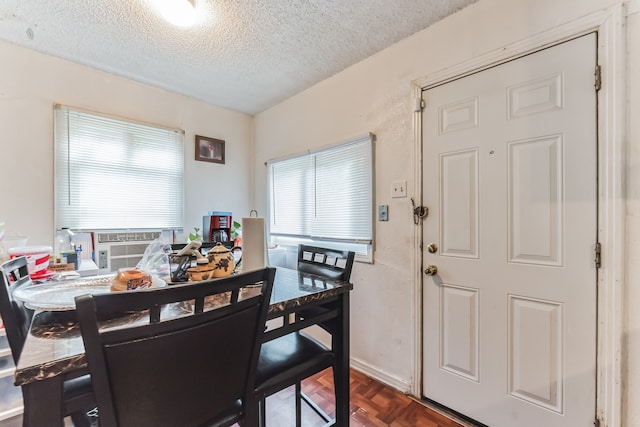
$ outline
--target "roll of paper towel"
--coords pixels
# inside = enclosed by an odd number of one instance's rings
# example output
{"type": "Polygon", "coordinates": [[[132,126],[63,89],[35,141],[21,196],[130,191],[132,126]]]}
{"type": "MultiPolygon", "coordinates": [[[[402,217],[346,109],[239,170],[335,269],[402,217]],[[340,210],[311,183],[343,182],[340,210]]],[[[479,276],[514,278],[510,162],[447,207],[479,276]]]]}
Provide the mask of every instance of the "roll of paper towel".
{"type": "Polygon", "coordinates": [[[264,217],[242,217],[242,271],[244,272],[261,269],[266,267],[268,263],[267,253],[266,232],[264,217]]]}

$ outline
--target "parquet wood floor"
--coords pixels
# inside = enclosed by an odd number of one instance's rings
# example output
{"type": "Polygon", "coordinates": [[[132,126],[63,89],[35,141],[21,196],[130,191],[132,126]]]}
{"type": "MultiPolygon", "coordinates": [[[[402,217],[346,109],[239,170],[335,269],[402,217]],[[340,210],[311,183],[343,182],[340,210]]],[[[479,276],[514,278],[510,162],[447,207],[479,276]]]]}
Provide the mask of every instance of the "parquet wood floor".
{"type": "MultiPolygon", "coordinates": [[[[350,427],[461,427],[465,426],[425,406],[419,402],[355,370],[351,370],[350,383],[351,396],[350,411],[350,427]]],[[[293,386],[267,398],[267,427],[295,427],[293,386]]],[[[327,370],[303,381],[303,391],[332,418],[335,414],[335,405],[333,395],[333,380],[331,370],[327,370]]],[[[326,423],[309,407],[303,404],[303,427],[322,427],[326,423]]],[[[12,427],[21,425],[21,416],[0,422],[0,427],[12,427]]],[[[72,426],[71,422],[67,418],[65,426],[72,426]]]]}
{"type": "MultiPolygon", "coordinates": [[[[355,370],[351,370],[350,385],[351,393],[350,414],[350,427],[462,427],[464,426],[429,408],[392,388],[378,382],[355,370]]],[[[303,383],[303,391],[319,406],[332,417],[336,414],[333,393],[333,380],[331,370],[327,370],[307,379],[303,383]]],[[[293,402],[293,387],[270,397],[267,402],[267,415],[268,427],[283,427],[294,426],[293,402]]],[[[303,415],[303,427],[318,427],[324,425],[323,421],[310,409],[304,406],[303,415]]]]}

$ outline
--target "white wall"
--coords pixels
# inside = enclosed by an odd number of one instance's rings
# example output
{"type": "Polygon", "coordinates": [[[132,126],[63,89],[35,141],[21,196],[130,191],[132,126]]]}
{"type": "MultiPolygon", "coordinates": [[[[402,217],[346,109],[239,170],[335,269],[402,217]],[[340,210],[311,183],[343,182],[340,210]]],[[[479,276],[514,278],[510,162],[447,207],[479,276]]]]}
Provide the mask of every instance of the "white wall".
{"type": "MultiPolygon", "coordinates": [[[[390,194],[391,181],[407,178],[409,198],[414,195],[413,111],[411,82],[434,73],[621,2],[614,0],[481,0],[472,6],[414,35],[256,116],[256,205],[264,211],[266,204],[266,170],[263,165],[266,160],[344,140],[349,137],[371,131],[377,135],[376,160],[376,205],[389,204],[389,222],[376,222],[376,248],[374,265],[356,264],[353,274],[351,352],[356,362],[378,373],[379,377],[401,388],[409,389],[409,385],[420,380],[413,377],[414,350],[413,274],[406,270],[413,255],[413,225],[409,199],[391,199],[390,194]]],[[[627,421],[623,425],[640,425],[640,405],[634,397],[640,395],[640,314],[633,306],[640,298],[640,228],[634,216],[640,215],[640,150],[637,142],[640,135],[640,123],[636,120],[632,125],[629,163],[629,227],[628,264],[625,283],[629,304],[627,353],[623,354],[625,398],[632,403],[623,411],[627,421]]],[[[630,78],[640,75],[640,20],[637,0],[629,2],[629,44],[630,78]]],[[[631,86],[629,105],[631,118],[640,116],[640,84],[636,80],[631,86]]]]}
{"type": "MultiPolygon", "coordinates": [[[[0,42],[0,160],[0,221],[5,221],[7,230],[28,236],[29,244],[52,245],[54,232],[53,163],[53,104],[58,103],[131,119],[185,130],[185,232],[190,232],[195,225],[202,229],[202,216],[210,210],[232,211],[236,217],[248,214],[250,209],[252,176],[253,117],[217,107],[189,98],[6,43],[0,42]],[[226,164],[222,165],[194,160],[195,134],[226,140],[226,164]]],[[[149,206],[149,209],[162,209],[162,206],[149,206]]]]}

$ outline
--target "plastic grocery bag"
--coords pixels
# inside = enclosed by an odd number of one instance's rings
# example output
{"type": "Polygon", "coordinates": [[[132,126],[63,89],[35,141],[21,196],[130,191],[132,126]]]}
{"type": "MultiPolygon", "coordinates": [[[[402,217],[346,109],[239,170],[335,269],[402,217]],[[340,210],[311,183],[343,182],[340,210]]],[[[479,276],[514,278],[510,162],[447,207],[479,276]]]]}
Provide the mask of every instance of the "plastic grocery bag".
{"type": "Polygon", "coordinates": [[[145,271],[154,276],[161,278],[167,278],[170,274],[170,268],[169,255],[171,252],[171,245],[164,243],[157,239],[152,241],[145,250],[143,257],[137,265],[136,267],[141,270],[145,271]]]}

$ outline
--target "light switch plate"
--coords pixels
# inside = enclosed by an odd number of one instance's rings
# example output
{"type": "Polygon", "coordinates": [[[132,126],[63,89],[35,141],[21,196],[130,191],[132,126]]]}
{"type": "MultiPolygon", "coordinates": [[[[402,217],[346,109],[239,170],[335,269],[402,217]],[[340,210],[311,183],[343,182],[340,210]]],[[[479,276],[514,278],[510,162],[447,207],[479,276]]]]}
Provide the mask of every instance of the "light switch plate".
{"type": "Polygon", "coordinates": [[[388,221],[388,205],[380,205],[379,208],[379,221],[388,221]]]}
{"type": "Polygon", "coordinates": [[[407,197],[407,183],[406,179],[401,181],[394,181],[392,184],[392,192],[391,197],[394,198],[398,198],[407,197]]]}

